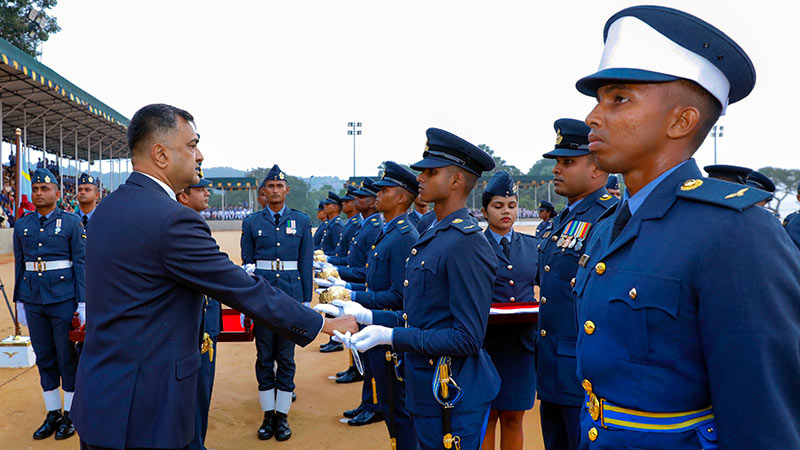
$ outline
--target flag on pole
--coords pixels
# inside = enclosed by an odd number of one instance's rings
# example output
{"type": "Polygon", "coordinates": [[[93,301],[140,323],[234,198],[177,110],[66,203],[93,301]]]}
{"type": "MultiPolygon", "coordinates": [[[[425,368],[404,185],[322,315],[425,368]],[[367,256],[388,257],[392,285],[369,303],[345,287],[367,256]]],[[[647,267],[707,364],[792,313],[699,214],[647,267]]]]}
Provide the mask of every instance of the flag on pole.
{"type": "Polygon", "coordinates": [[[36,207],[31,203],[32,195],[32,187],[30,170],[27,163],[27,152],[30,151],[23,146],[20,146],[20,151],[18,156],[20,171],[18,202],[19,207],[18,209],[17,218],[22,216],[27,211],[33,211],[36,207]]]}

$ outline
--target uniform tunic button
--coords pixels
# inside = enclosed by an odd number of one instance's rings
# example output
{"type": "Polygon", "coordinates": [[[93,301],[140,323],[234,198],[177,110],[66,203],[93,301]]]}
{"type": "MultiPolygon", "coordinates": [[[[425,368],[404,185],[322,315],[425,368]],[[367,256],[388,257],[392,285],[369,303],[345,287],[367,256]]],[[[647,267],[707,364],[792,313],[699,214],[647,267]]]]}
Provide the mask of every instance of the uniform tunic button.
{"type": "Polygon", "coordinates": [[[594,441],[597,439],[598,435],[598,430],[595,428],[597,427],[591,427],[588,432],[588,436],[590,441],[594,441]]]}
{"type": "Polygon", "coordinates": [[[592,392],[592,384],[588,379],[584,379],[582,382],[582,386],[584,390],[588,392],[592,392]]]}
{"type": "Polygon", "coordinates": [[[409,284],[408,280],[406,278],[403,283],[404,287],[407,287],[409,284]]]}
{"type": "Polygon", "coordinates": [[[558,236],[555,236],[555,235],[551,238],[553,242],[556,242],[558,240],[558,236]]]}
{"type": "Polygon", "coordinates": [[[40,232],[43,232],[45,230],[42,228],[40,228],[40,232]]]}
{"type": "Polygon", "coordinates": [[[372,249],[374,250],[376,247],[375,245],[372,245],[371,248],[372,249]]]}
{"type": "Polygon", "coordinates": [[[429,361],[429,365],[433,366],[434,364],[434,362],[431,358],[429,361]]]}
{"type": "Polygon", "coordinates": [[[280,276],[280,274],[276,274],[276,278],[279,278],[280,276]]]}
{"type": "Polygon", "coordinates": [[[377,256],[379,254],[376,252],[375,251],[374,256],[377,256]]]}
{"type": "Polygon", "coordinates": [[[509,300],[511,302],[515,302],[515,297],[510,297],[509,300]]]}
{"type": "Polygon", "coordinates": [[[38,276],[41,277],[42,275],[41,271],[39,274],[38,272],[38,276]]]}
{"type": "Polygon", "coordinates": [[[513,286],[514,284],[514,280],[509,280],[509,285],[513,286]]]}
{"type": "Polygon", "coordinates": [[[546,297],[542,296],[540,301],[542,304],[546,304],[547,300],[546,297]]]}
{"type": "Polygon", "coordinates": [[[41,261],[41,257],[38,257],[37,260],[41,261]]]}
{"type": "Polygon", "coordinates": [[[544,271],[547,272],[551,271],[550,270],[550,266],[549,265],[545,265],[544,267],[544,271]]]}
{"type": "Polygon", "coordinates": [[[635,299],[637,295],[637,291],[636,288],[632,288],[629,292],[629,296],[631,299],[635,299]]]}
{"type": "Polygon", "coordinates": [[[544,329],[543,328],[540,332],[540,334],[542,337],[546,336],[546,330],[544,329]]]}
{"type": "Polygon", "coordinates": [[[410,258],[407,257],[405,261],[407,264],[410,258]]]}
{"type": "Polygon", "coordinates": [[[598,275],[602,275],[605,272],[606,268],[606,267],[605,263],[601,262],[598,262],[595,267],[595,270],[598,275]]]}
{"type": "Polygon", "coordinates": [[[42,243],[38,243],[38,245],[40,248],[43,244],[42,243]]]}
{"type": "Polygon", "coordinates": [[[415,248],[414,248],[411,250],[411,254],[414,255],[418,254],[417,253],[417,249],[415,248]]]}
{"type": "Polygon", "coordinates": [[[508,265],[507,268],[508,270],[512,270],[513,269],[513,265],[508,265]]]}
{"type": "Polygon", "coordinates": [[[365,265],[365,268],[369,268],[369,264],[367,262],[365,265]]]}
{"type": "Polygon", "coordinates": [[[425,265],[425,261],[423,260],[420,265],[423,266],[425,265]]]}
{"type": "Polygon", "coordinates": [[[584,327],[586,334],[590,335],[594,333],[596,328],[594,323],[590,320],[585,322],[584,327]]]}
{"type": "Polygon", "coordinates": [[[276,231],[279,231],[281,229],[278,227],[276,227],[276,231]]]}
{"type": "Polygon", "coordinates": [[[279,241],[276,245],[279,247],[281,245],[279,241]]]}
{"type": "Polygon", "coordinates": [[[61,278],[63,281],[64,277],[65,276],[60,276],[60,280],[61,278]]]}
{"type": "Polygon", "coordinates": [[[403,317],[404,320],[407,320],[408,318],[407,313],[403,313],[402,317],[403,317]]]}
{"type": "Polygon", "coordinates": [[[570,286],[572,287],[576,286],[575,285],[576,280],[574,276],[570,281],[570,286]]]}

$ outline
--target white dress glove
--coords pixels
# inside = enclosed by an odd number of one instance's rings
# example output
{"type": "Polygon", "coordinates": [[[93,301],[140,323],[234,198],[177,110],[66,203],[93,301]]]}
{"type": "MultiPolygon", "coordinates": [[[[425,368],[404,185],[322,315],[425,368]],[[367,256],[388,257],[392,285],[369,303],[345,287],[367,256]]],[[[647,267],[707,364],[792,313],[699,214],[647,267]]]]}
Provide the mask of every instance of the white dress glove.
{"type": "Polygon", "coordinates": [[[328,281],[332,283],[332,285],[337,286],[348,287],[346,286],[348,283],[338,278],[332,277],[328,277],[328,281]]]}
{"type": "Polygon", "coordinates": [[[244,264],[242,267],[248,275],[252,276],[254,273],[256,269],[256,265],[251,263],[252,264],[244,264]]]}
{"type": "Polygon", "coordinates": [[[378,345],[392,345],[393,328],[383,327],[385,326],[370,325],[350,337],[350,345],[360,352],[364,352],[378,345]]]}
{"type": "Polygon", "coordinates": [[[86,307],[85,302],[80,302],[79,301],[78,306],[76,311],[80,314],[79,315],[80,324],[83,325],[86,323],[86,307]]]}
{"type": "Polygon", "coordinates": [[[17,311],[17,316],[18,322],[21,326],[28,327],[27,319],[25,314],[24,305],[23,303],[18,301],[17,303],[16,301],[17,311]]]}
{"type": "Polygon", "coordinates": [[[327,288],[332,286],[334,284],[330,281],[325,279],[318,278],[315,278],[314,281],[317,285],[318,287],[323,288],[327,288]]]}
{"type": "Polygon", "coordinates": [[[353,301],[334,300],[331,304],[318,304],[312,309],[336,317],[344,315],[353,315],[358,323],[366,325],[372,325],[372,311],[353,301]]]}

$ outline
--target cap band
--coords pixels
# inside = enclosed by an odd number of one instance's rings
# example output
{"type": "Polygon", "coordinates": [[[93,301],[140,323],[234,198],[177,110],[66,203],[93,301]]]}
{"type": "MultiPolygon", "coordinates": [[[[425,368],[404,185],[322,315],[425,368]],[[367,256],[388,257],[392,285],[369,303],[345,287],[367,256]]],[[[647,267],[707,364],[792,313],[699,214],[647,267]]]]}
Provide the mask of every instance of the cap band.
{"type": "Polygon", "coordinates": [[[461,166],[480,176],[483,171],[483,167],[477,161],[461,156],[464,154],[449,148],[439,150],[437,146],[428,146],[428,149],[423,154],[423,159],[428,155],[447,160],[452,162],[456,165],[461,166]]]}
{"type": "Polygon", "coordinates": [[[632,16],[624,16],[615,21],[609,28],[602,57],[598,70],[617,68],[624,69],[634,69],[655,72],[694,81],[711,93],[722,105],[723,116],[729,101],[730,83],[726,76],[713,64],[705,58],[677,44],[640,19],[632,16]]]}

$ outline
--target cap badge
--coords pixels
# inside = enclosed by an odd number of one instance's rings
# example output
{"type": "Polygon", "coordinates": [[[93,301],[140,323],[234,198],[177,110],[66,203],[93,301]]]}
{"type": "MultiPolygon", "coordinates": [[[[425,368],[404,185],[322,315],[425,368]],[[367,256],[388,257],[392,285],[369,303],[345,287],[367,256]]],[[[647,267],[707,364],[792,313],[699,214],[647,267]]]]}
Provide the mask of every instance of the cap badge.
{"type": "Polygon", "coordinates": [[[44,180],[45,182],[46,183],[50,183],[51,180],[49,176],[45,176],[44,180]]]}
{"type": "Polygon", "coordinates": [[[279,179],[282,180],[286,177],[285,176],[283,172],[280,172],[279,175],[279,179]]]}
{"type": "Polygon", "coordinates": [[[703,184],[703,181],[700,179],[689,179],[684,182],[680,189],[683,191],[689,191],[697,188],[703,184]]]}
{"type": "Polygon", "coordinates": [[[515,183],[515,185],[513,185],[512,189],[512,193],[516,194],[518,191],[518,187],[515,183]]]}
{"type": "Polygon", "coordinates": [[[88,179],[90,183],[93,183],[94,182],[93,177],[90,176],[88,179]]]}
{"type": "Polygon", "coordinates": [[[556,130],[557,132],[556,145],[558,145],[562,142],[563,138],[563,137],[561,134],[560,128],[556,130]]]}

